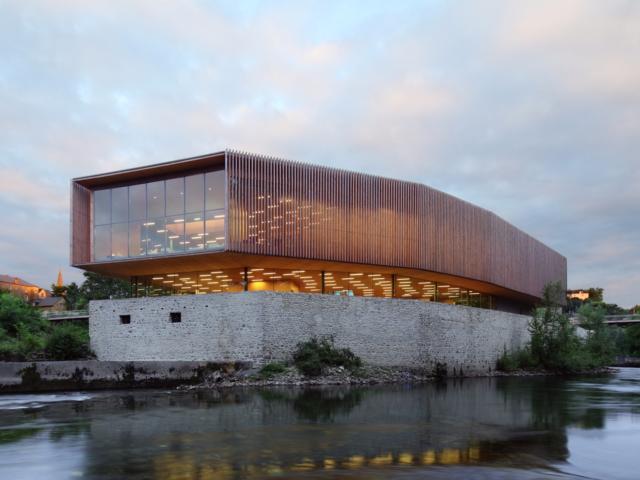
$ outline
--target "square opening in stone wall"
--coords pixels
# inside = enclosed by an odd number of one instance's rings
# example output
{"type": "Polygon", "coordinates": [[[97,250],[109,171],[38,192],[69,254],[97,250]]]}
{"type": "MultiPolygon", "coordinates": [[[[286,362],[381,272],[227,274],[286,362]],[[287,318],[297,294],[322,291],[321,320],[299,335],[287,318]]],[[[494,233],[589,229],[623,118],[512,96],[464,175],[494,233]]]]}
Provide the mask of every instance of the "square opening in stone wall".
{"type": "Polygon", "coordinates": [[[170,319],[172,323],[180,323],[181,321],[181,312],[170,312],[170,319]]]}
{"type": "Polygon", "coordinates": [[[121,325],[122,324],[130,324],[131,322],[131,315],[127,314],[123,315],[119,315],[121,325]]]}

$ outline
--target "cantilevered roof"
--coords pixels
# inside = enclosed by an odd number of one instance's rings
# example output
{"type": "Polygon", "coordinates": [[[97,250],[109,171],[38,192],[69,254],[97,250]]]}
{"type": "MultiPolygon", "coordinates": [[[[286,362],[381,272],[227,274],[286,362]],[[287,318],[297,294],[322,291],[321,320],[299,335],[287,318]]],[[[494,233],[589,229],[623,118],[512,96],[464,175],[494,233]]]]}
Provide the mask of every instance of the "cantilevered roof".
{"type": "Polygon", "coordinates": [[[134,181],[142,178],[147,179],[158,176],[159,177],[189,170],[201,169],[214,166],[224,166],[225,151],[221,151],[204,155],[138,167],[94,175],[76,178],[71,181],[88,188],[94,188],[109,184],[109,185],[134,181]]]}

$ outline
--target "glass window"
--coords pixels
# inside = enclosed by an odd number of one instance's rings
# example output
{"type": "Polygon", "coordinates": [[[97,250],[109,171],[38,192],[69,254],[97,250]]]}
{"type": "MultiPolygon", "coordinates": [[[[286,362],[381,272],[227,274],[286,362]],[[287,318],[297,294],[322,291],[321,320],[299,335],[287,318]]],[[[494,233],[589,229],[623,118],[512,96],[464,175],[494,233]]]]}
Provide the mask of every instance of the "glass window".
{"type": "Polygon", "coordinates": [[[144,220],[146,217],[146,187],[145,183],[140,185],[134,185],[129,187],[129,220],[144,220]]]}
{"type": "Polygon", "coordinates": [[[186,216],[185,227],[185,233],[186,241],[185,239],[186,250],[191,251],[200,250],[204,249],[205,242],[204,221],[204,213],[198,213],[196,214],[189,214],[186,216]]]}
{"type": "Polygon", "coordinates": [[[111,225],[102,225],[94,227],[94,237],[93,241],[94,245],[94,260],[97,261],[109,259],[111,254],[111,225]]]}
{"type": "Polygon", "coordinates": [[[144,225],[146,228],[146,236],[145,240],[146,246],[147,255],[161,255],[165,253],[166,241],[167,232],[164,219],[148,220],[144,225]]]}
{"type": "Polygon", "coordinates": [[[223,169],[219,171],[211,172],[206,173],[206,210],[222,209],[224,208],[225,190],[225,173],[223,169]]]}
{"type": "Polygon", "coordinates": [[[225,226],[225,171],[215,171],[148,183],[94,191],[94,260],[100,260],[170,254],[208,249],[220,249],[224,248],[225,226]],[[206,215],[204,209],[207,205],[215,208],[208,208],[206,215]]]}
{"type": "Polygon", "coordinates": [[[147,237],[146,232],[146,228],[144,222],[141,221],[137,222],[133,222],[129,223],[129,256],[134,257],[146,255],[146,241],[147,237]]]}
{"type": "Polygon", "coordinates": [[[181,215],[184,211],[184,178],[171,179],[166,181],[166,215],[181,215]]]}
{"type": "Polygon", "coordinates": [[[126,258],[128,255],[128,223],[120,223],[118,224],[113,224],[111,230],[111,252],[112,258],[126,258]]]}
{"type": "Polygon", "coordinates": [[[164,185],[164,181],[148,183],[147,186],[147,217],[150,218],[164,217],[165,213],[164,185]]]}
{"type": "Polygon", "coordinates": [[[128,218],[128,187],[112,188],[111,195],[111,223],[127,222],[128,218]]]}
{"type": "Polygon", "coordinates": [[[167,242],[166,247],[166,253],[177,253],[185,251],[184,216],[180,216],[172,217],[168,217],[166,223],[167,242]]]}
{"type": "Polygon", "coordinates": [[[195,175],[187,176],[185,179],[186,196],[185,207],[187,212],[202,212],[204,209],[204,174],[197,174],[195,175]]]}
{"type": "Polygon", "coordinates": [[[109,224],[111,221],[111,191],[107,189],[105,190],[98,190],[93,192],[94,208],[94,225],[100,225],[109,224]]]}
{"type": "Polygon", "coordinates": [[[208,249],[219,249],[224,247],[225,233],[224,223],[225,219],[224,210],[219,210],[206,212],[206,217],[205,242],[208,249]]]}

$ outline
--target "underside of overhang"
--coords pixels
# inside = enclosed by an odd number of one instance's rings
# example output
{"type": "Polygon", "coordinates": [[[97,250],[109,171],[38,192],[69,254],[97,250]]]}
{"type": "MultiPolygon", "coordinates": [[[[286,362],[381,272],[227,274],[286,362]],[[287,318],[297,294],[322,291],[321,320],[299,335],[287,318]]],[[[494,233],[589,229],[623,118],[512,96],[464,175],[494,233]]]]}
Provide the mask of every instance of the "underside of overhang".
{"type": "Polygon", "coordinates": [[[206,252],[194,254],[130,259],[75,265],[75,267],[109,276],[127,279],[138,276],[162,274],[196,272],[208,269],[269,267],[283,269],[302,269],[319,271],[379,273],[384,274],[398,274],[443,283],[451,283],[483,293],[530,304],[536,303],[539,299],[504,287],[463,277],[425,270],[338,262],[239,253],[225,251],[221,252],[206,252]]]}

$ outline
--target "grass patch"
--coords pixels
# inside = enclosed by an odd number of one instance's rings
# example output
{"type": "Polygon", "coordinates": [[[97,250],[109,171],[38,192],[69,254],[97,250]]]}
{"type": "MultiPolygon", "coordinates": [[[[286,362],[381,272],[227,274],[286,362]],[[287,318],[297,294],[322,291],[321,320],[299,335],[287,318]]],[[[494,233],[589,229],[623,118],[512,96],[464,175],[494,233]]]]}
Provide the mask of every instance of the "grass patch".
{"type": "Polygon", "coordinates": [[[261,379],[268,379],[272,378],[277,375],[285,372],[287,368],[284,364],[276,362],[272,362],[274,363],[269,363],[263,366],[258,372],[257,377],[261,379]]]}

